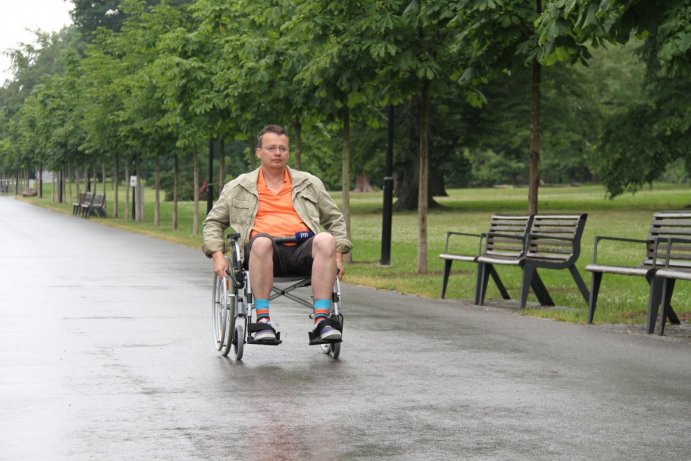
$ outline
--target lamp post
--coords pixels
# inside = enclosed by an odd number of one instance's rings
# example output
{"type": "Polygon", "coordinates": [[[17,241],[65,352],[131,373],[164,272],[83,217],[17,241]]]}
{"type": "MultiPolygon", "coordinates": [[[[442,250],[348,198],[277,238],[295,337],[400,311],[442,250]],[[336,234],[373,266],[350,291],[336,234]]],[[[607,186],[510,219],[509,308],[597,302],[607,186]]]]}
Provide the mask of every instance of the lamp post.
{"type": "Polygon", "coordinates": [[[386,155],[386,161],[384,183],[383,206],[382,241],[380,265],[386,266],[390,265],[391,243],[392,213],[393,189],[393,152],[394,130],[394,107],[389,103],[388,110],[387,142],[386,155]]]}

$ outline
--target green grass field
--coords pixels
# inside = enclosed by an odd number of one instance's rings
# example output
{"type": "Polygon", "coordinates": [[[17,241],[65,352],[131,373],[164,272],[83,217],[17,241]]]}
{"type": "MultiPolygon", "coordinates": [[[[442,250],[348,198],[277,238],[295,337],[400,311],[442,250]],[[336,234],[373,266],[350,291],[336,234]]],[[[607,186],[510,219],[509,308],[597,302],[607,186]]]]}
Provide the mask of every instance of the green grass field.
{"type": "MultiPolygon", "coordinates": [[[[527,211],[527,188],[493,188],[489,189],[449,189],[449,196],[435,199],[443,207],[430,210],[428,225],[428,274],[416,274],[416,259],[418,244],[417,212],[395,213],[393,217],[391,266],[379,266],[381,254],[382,196],[380,192],[351,194],[351,224],[354,247],[352,264],[347,267],[345,280],[350,283],[437,299],[440,295],[442,262],[437,256],[442,252],[447,230],[479,233],[485,231],[491,214],[498,212],[523,213],[527,211]]],[[[582,251],[578,265],[586,284],[590,286],[590,274],[583,269],[592,259],[593,241],[596,234],[636,238],[645,238],[652,213],[659,210],[677,210],[691,207],[691,190],[686,186],[655,184],[653,189],[625,195],[612,200],[607,199],[603,187],[596,185],[573,187],[542,187],[539,194],[540,212],[585,212],[589,214],[582,242],[582,251]]],[[[597,323],[644,323],[648,299],[648,285],[642,278],[604,275],[595,319],[597,323]]],[[[120,188],[120,218],[92,218],[105,224],[143,233],[193,247],[201,247],[201,236],[193,234],[192,218],[194,211],[193,202],[180,202],[179,209],[179,230],[171,230],[172,203],[162,201],[160,226],[153,226],[154,191],[147,189],[145,193],[144,223],[124,219],[124,189],[120,188]]],[[[567,271],[545,271],[540,272],[556,303],[557,307],[530,307],[523,310],[525,314],[583,323],[587,315],[587,306],[567,271]]],[[[476,265],[455,263],[446,297],[450,299],[473,300],[476,265]]],[[[636,265],[642,258],[643,248],[628,244],[601,244],[597,261],[636,265]]],[[[673,305],[681,319],[691,319],[691,285],[680,281],[675,290],[673,305]]],[[[513,299],[517,297],[521,282],[519,269],[500,267],[499,272],[513,299]]],[[[50,185],[44,185],[44,199],[30,198],[25,200],[66,213],[71,213],[71,199],[61,205],[51,200],[50,185]]],[[[477,251],[477,240],[460,243],[462,251],[477,251]]],[[[487,295],[487,300],[500,300],[500,295],[491,282],[487,295]]],[[[113,215],[112,191],[107,204],[109,216],[113,215]]],[[[200,204],[200,224],[206,212],[206,202],[200,204]]],[[[338,202],[341,194],[333,193],[338,202]]],[[[531,294],[529,301],[536,301],[531,294]]]]}

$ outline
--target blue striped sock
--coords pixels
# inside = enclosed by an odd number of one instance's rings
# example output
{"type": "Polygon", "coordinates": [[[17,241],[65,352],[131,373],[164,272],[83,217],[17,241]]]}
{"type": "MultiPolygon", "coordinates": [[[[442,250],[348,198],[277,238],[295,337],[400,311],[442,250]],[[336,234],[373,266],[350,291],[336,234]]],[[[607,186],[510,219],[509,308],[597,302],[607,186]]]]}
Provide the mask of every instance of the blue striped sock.
{"type": "Polygon", "coordinates": [[[331,310],[333,304],[330,299],[314,299],[314,316],[315,324],[327,318],[331,310]]]}
{"type": "Polygon", "coordinates": [[[257,320],[258,322],[263,319],[269,320],[269,299],[255,299],[255,308],[257,316],[257,320]]]}

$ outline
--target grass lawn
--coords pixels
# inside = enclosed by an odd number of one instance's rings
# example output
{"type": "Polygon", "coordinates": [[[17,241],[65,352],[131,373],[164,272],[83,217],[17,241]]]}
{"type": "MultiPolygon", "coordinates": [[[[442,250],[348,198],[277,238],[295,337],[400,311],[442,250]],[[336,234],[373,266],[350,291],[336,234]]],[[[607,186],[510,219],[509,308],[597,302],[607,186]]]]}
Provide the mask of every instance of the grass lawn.
{"type": "MultiPolygon", "coordinates": [[[[418,246],[417,212],[395,213],[393,217],[391,266],[383,267],[378,264],[381,255],[382,193],[351,193],[351,224],[354,247],[353,263],[347,267],[345,280],[350,283],[432,298],[439,298],[443,263],[438,257],[443,248],[447,230],[479,233],[486,230],[490,215],[497,212],[523,213],[527,211],[527,188],[492,188],[488,189],[451,189],[448,197],[435,198],[442,207],[430,211],[428,222],[428,274],[416,274],[416,258],[418,246]]],[[[691,189],[686,186],[656,184],[653,189],[625,195],[612,200],[607,199],[602,185],[589,185],[574,187],[542,187],[539,194],[540,212],[585,212],[589,214],[582,242],[582,250],[578,265],[586,284],[590,287],[590,274],[583,269],[592,259],[593,240],[596,234],[635,238],[645,238],[652,213],[659,210],[678,210],[691,207],[691,189]]],[[[604,275],[595,318],[596,323],[644,323],[648,299],[648,285],[643,278],[604,275]]],[[[178,209],[179,229],[171,230],[172,203],[162,201],[160,226],[153,226],[154,192],[148,188],[145,192],[144,222],[138,223],[124,219],[124,188],[120,187],[119,218],[92,218],[105,224],[143,233],[193,247],[201,247],[201,236],[193,234],[192,218],[194,211],[193,202],[181,202],[178,209]]],[[[524,314],[582,323],[586,321],[587,307],[568,271],[542,270],[541,275],[557,306],[552,308],[530,307],[523,310],[524,314]]],[[[448,299],[472,300],[474,295],[476,266],[472,264],[455,263],[447,292],[448,299]]],[[[644,248],[633,245],[609,243],[600,246],[598,261],[635,265],[642,260],[644,248]]],[[[681,320],[691,320],[691,284],[679,282],[675,289],[673,305],[681,320]]],[[[499,266],[498,270],[513,299],[517,298],[520,290],[520,270],[499,266]]],[[[45,184],[43,199],[29,198],[24,200],[71,214],[71,198],[61,205],[51,200],[50,184],[45,184]]],[[[499,301],[500,295],[491,281],[486,299],[499,301]]],[[[469,240],[460,246],[467,252],[477,251],[477,241],[469,240]]],[[[107,187],[109,216],[113,215],[112,191],[107,187]]],[[[206,201],[200,204],[200,226],[206,211],[206,201]]],[[[340,201],[340,193],[333,193],[336,200],[340,201]]],[[[529,303],[536,300],[531,293],[529,303]]]]}

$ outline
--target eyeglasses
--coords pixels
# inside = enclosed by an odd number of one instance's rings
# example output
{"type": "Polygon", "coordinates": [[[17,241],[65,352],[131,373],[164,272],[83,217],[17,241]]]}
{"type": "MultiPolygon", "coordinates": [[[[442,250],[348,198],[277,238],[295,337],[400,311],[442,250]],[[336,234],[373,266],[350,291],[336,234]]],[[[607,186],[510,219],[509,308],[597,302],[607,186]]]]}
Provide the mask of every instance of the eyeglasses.
{"type": "Polygon", "coordinates": [[[285,154],[289,151],[288,147],[282,146],[271,145],[269,146],[262,147],[263,150],[272,154],[277,152],[277,151],[281,153],[281,154],[285,154]]]}

